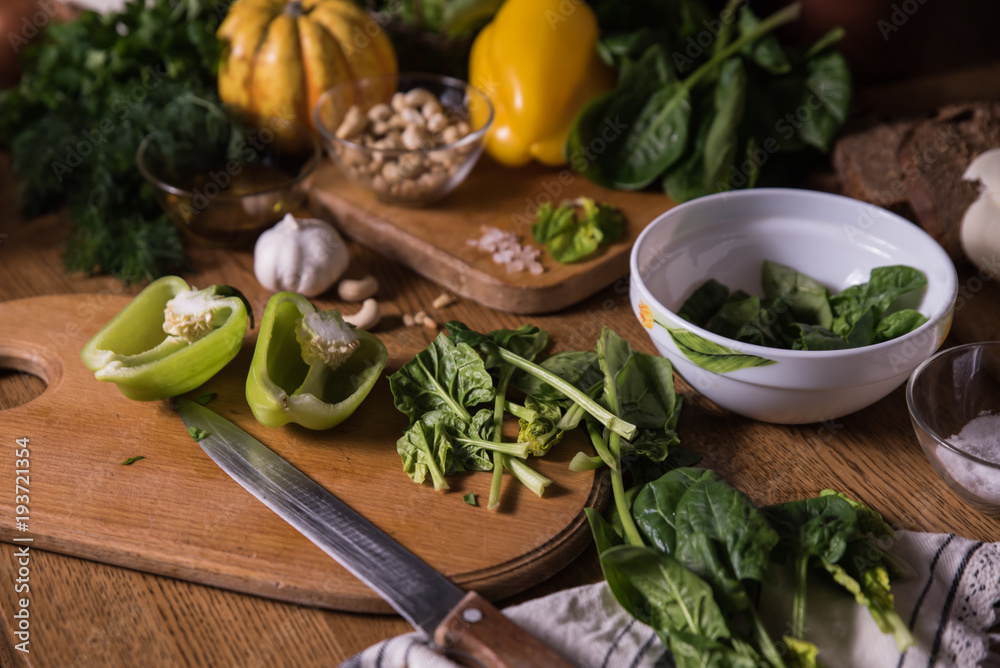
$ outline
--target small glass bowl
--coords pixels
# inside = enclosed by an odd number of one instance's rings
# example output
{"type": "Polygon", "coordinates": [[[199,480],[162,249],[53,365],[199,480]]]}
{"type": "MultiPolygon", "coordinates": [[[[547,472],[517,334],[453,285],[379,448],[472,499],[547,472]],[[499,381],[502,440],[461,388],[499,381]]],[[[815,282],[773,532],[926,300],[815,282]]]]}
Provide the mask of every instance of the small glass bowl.
{"type": "Polygon", "coordinates": [[[956,494],[972,507],[990,514],[1000,514],[1000,341],[968,344],[946,349],[929,358],[914,371],[908,382],[906,394],[909,412],[914,429],[925,454],[936,471],[956,494]]]}
{"type": "Polygon", "coordinates": [[[493,106],[483,92],[463,81],[445,76],[422,74],[401,74],[346,82],[322,93],[313,111],[313,120],[333,161],[347,178],[373,193],[379,201],[393,205],[422,206],[440,200],[461,184],[472,170],[483,151],[483,139],[493,121],[493,106]],[[390,104],[393,93],[404,93],[420,87],[435,95],[451,125],[464,122],[470,126],[470,132],[456,141],[442,143],[442,133],[428,131],[431,138],[426,146],[413,150],[402,148],[378,148],[336,136],[337,132],[351,107],[356,105],[365,115],[376,104],[390,104]]]}
{"type": "Polygon", "coordinates": [[[183,169],[184,176],[172,174],[162,160],[156,157],[156,137],[151,134],[146,136],[138,148],[136,159],[138,168],[153,190],[156,200],[185,237],[198,244],[221,247],[247,247],[265,230],[274,225],[288,213],[301,214],[308,208],[308,181],[322,158],[322,147],[314,136],[302,127],[283,119],[248,119],[253,128],[239,148],[239,160],[227,160],[225,156],[197,155],[191,161],[191,166],[183,169]]]}

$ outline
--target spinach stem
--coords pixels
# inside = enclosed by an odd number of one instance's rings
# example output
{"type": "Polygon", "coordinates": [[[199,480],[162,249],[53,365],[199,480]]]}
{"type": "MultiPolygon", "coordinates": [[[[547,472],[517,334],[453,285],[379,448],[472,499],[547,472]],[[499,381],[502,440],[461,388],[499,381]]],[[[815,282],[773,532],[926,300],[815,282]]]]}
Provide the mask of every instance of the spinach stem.
{"type": "Polygon", "coordinates": [[[518,480],[538,496],[542,498],[545,488],[553,482],[527,465],[524,461],[517,459],[512,459],[504,455],[504,463],[508,467],[518,480]]]}
{"type": "MultiPolygon", "coordinates": [[[[620,468],[611,470],[612,489],[617,511],[628,543],[634,546],[644,546],[645,544],[635,524],[631,514],[631,510],[627,501],[624,486],[623,475],[620,468]]],[[[609,449],[616,462],[620,460],[620,441],[621,437],[618,433],[612,432],[609,439],[609,449]]]]}
{"type": "Polygon", "coordinates": [[[609,467],[613,471],[620,471],[620,466],[618,459],[610,453],[606,444],[602,433],[594,423],[588,422],[587,427],[588,434],[597,454],[609,467]]]}
{"type": "Polygon", "coordinates": [[[752,630],[762,654],[774,668],[786,668],[786,665],[777,649],[774,645],[755,607],[751,604],[747,609],[747,613],[749,617],[752,630]]]}
{"type": "Polygon", "coordinates": [[[605,465],[605,463],[599,456],[588,456],[582,452],[577,452],[569,465],[569,470],[576,472],[583,472],[595,470],[605,465]]]}
{"type": "Polygon", "coordinates": [[[502,347],[498,347],[501,357],[510,364],[536,376],[561,392],[568,398],[578,404],[591,415],[614,432],[628,439],[633,438],[637,430],[636,426],[616,416],[570,383],[557,375],[509,351],[502,347]]]}
{"type": "Polygon", "coordinates": [[[464,444],[477,446],[491,451],[495,453],[500,453],[522,459],[526,459],[529,453],[528,447],[527,443],[518,442],[512,443],[508,442],[490,441],[457,437],[454,441],[464,444]]]}
{"type": "MultiPolygon", "coordinates": [[[[586,412],[577,402],[570,406],[557,424],[557,428],[563,431],[569,431],[575,429],[586,414],[586,412]]],[[[603,380],[595,384],[586,391],[587,396],[592,398],[596,397],[603,388],[603,380]]]]}
{"type": "MultiPolygon", "coordinates": [[[[498,443],[502,438],[502,431],[504,408],[507,403],[506,398],[506,390],[513,372],[513,368],[507,365],[501,373],[494,403],[494,427],[493,440],[498,443]]],[[[490,489],[487,506],[488,510],[495,510],[499,507],[504,465],[504,453],[498,450],[493,450],[493,468],[490,489]]]]}
{"type": "Polygon", "coordinates": [[[806,592],[809,555],[804,552],[796,557],[795,579],[792,616],[792,636],[799,640],[805,640],[806,616],[806,592]]]}
{"type": "MultiPolygon", "coordinates": [[[[535,421],[538,417],[537,412],[520,404],[504,399],[500,404],[502,408],[516,417],[531,422],[535,421]]],[[[497,427],[498,431],[500,427],[498,423],[497,427]]],[[[502,419],[502,412],[501,414],[501,421],[502,419]]],[[[498,392],[498,398],[500,396],[498,392]]]]}

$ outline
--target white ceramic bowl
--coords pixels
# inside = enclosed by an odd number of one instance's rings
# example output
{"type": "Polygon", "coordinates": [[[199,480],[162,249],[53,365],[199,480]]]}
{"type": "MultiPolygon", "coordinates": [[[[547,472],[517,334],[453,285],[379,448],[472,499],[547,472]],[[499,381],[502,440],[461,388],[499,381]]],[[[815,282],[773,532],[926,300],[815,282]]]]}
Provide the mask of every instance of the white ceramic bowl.
{"type": "Polygon", "coordinates": [[[914,369],[938,349],[950,329],[957,292],[957,274],[953,263],[938,243],[916,225],[881,208],[836,195],[793,189],[756,189],[702,197],[669,210],[648,225],[635,243],[631,253],[630,296],[633,309],[661,354],[670,359],[678,373],[698,391],[721,406],[739,414],[766,422],[800,424],[831,420],[867,407],[903,384],[914,369]],[[835,292],[867,280],[873,267],[904,264],[925,272],[929,287],[903,306],[916,308],[929,319],[924,325],[896,339],[861,348],[830,351],[795,351],[745,344],[712,333],[681,318],[676,312],[691,293],[710,277],[729,287],[761,295],[761,264],[769,259],[811,276],[835,292]],[[719,372],[688,348],[682,349],[675,339],[693,340],[696,346],[733,361],[734,371],[719,372]]]}

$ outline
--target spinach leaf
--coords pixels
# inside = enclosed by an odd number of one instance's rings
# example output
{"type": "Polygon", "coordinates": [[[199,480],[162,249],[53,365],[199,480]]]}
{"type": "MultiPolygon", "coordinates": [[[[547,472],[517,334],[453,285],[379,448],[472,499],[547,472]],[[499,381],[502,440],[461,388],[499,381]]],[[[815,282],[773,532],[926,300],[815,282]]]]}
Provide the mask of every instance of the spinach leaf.
{"type": "Polygon", "coordinates": [[[638,190],[644,188],[654,181],[683,154],[688,136],[691,105],[688,87],[678,82],[668,82],[646,98],[644,105],[623,111],[622,117],[629,130],[612,145],[599,159],[603,166],[602,171],[615,189],[638,190]]]}
{"type": "Polygon", "coordinates": [[[829,290],[814,279],[787,266],[765,260],[762,266],[762,287],[765,297],[769,300],[779,300],[785,305],[796,322],[829,328],[833,321],[833,312],[831,307],[829,290]]]}
{"type": "Polygon", "coordinates": [[[824,151],[828,150],[833,139],[845,121],[849,110],[851,95],[851,81],[850,70],[844,57],[837,51],[831,49],[816,55],[805,63],[807,71],[803,103],[811,112],[799,127],[798,134],[805,143],[824,151]]]}
{"type": "MultiPolygon", "coordinates": [[[[448,490],[449,486],[444,477],[452,459],[453,449],[452,443],[441,423],[430,424],[422,419],[414,423],[397,442],[397,452],[401,457],[404,471],[415,483],[422,484],[429,473],[431,477],[435,491],[448,490]]],[[[446,415],[452,414],[441,412],[446,415]]]]}
{"type": "Polygon", "coordinates": [[[712,317],[719,311],[729,298],[730,290],[714,279],[708,279],[699,286],[683,303],[678,311],[679,316],[697,326],[704,328],[712,317]]]}
{"type": "Polygon", "coordinates": [[[565,201],[557,206],[547,203],[540,206],[532,230],[534,240],[545,245],[550,255],[557,261],[563,263],[577,262],[596,252],[601,245],[617,240],[624,233],[625,219],[620,210],[608,204],[600,204],[591,198],[582,197],[571,201],[565,201]]]}
{"type": "Polygon", "coordinates": [[[705,180],[705,145],[709,130],[714,120],[710,101],[706,102],[693,101],[693,109],[692,117],[700,119],[690,147],[685,157],[666,172],[662,181],[662,187],[665,193],[679,204],[708,194],[708,185],[705,180]]]}
{"type": "Polygon", "coordinates": [[[704,150],[704,182],[707,193],[719,192],[730,190],[730,172],[737,153],[738,132],[744,112],[747,83],[747,76],[741,59],[736,57],[725,61],[721,66],[714,97],[714,114],[706,136],[704,150]]]}
{"type": "Polygon", "coordinates": [[[833,564],[823,560],[822,565],[833,577],[835,581],[853,595],[857,603],[867,608],[871,616],[881,631],[892,635],[899,651],[903,652],[915,642],[911,632],[904,621],[895,610],[888,572],[884,566],[876,566],[861,570],[851,568],[853,563],[867,563],[864,557],[859,554],[857,559],[846,559],[843,564],[833,564]]]}
{"type": "Polygon", "coordinates": [[[914,330],[928,321],[927,317],[912,309],[903,309],[889,314],[879,321],[875,329],[873,343],[879,343],[893,339],[914,330]]]}
{"type": "Polygon", "coordinates": [[[529,395],[525,401],[525,406],[535,412],[536,416],[534,420],[519,419],[519,429],[518,442],[527,443],[529,451],[534,456],[543,456],[556,444],[562,439],[564,432],[557,426],[562,416],[562,412],[556,402],[539,400],[529,395]]]}
{"type": "Polygon", "coordinates": [[[849,542],[857,535],[858,527],[855,510],[847,501],[835,495],[826,495],[778,505],[766,506],[763,511],[773,527],[778,531],[780,538],[779,546],[789,554],[794,555],[804,554],[819,557],[835,563],[843,556],[849,542]]]}
{"type": "MultiPolygon", "coordinates": [[[[770,74],[787,74],[791,69],[791,65],[776,35],[770,34],[744,48],[743,53],[750,56],[754,63],[770,74]]],[[[741,35],[751,33],[759,27],[761,20],[752,12],[748,6],[744,6],[740,12],[738,26],[741,35]]]]}
{"type": "Polygon", "coordinates": [[[744,610],[751,604],[743,583],[744,579],[762,582],[770,560],[770,551],[779,540],[779,536],[749,498],[716,474],[706,472],[682,495],[676,507],[677,558],[708,581],[730,610],[744,610]]]}
{"type": "Polygon", "coordinates": [[[408,416],[412,425],[424,413],[434,410],[449,410],[468,422],[472,417],[465,408],[494,400],[495,390],[492,379],[479,355],[467,344],[455,341],[441,332],[431,344],[389,377],[390,384],[396,408],[408,416]]]}
{"type": "Polygon", "coordinates": [[[837,350],[849,348],[850,345],[848,341],[827,329],[817,325],[808,325],[800,323],[794,323],[790,326],[794,329],[793,341],[790,349],[797,350],[837,350]]]}
{"type": "Polygon", "coordinates": [[[894,530],[887,524],[879,513],[865,504],[855,500],[840,492],[830,489],[825,489],[820,492],[820,496],[836,496],[847,502],[855,511],[857,517],[859,533],[863,535],[871,534],[876,538],[893,538],[894,530]]]}
{"type": "Polygon", "coordinates": [[[703,580],[673,557],[650,548],[622,545],[605,550],[600,556],[601,564],[610,587],[619,603],[636,618],[668,637],[673,632],[684,632],[711,640],[730,638],[731,633],[723,613],[713,597],[711,587],[703,580]]]}
{"type": "Polygon", "coordinates": [[[677,541],[676,510],[682,496],[704,475],[718,475],[711,472],[705,473],[700,469],[681,468],[670,471],[658,479],[642,486],[632,504],[632,514],[638,527],[647,541],[662,552],[669,554],[675,554],[677,541]]]}

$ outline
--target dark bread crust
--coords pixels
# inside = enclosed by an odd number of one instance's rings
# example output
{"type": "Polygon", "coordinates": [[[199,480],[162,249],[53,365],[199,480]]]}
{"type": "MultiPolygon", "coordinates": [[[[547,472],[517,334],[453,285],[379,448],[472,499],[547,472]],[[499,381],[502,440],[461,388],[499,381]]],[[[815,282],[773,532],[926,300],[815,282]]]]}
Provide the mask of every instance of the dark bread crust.
{"type": "Polygon", "coordinates": [[[960,227],[965,212],[978,195],[979,184],[963,180],[963,175],[971,161],[982,152],[1000,146],[1000,101],[953,106],[942,109],[936,117],[913,126],[899,146],[897,159],[905,179],[907,200],[917,222],[940,243],[957,264],[966,261],[960,240],[960,227]]]}
{"type": "Polygon", "coordinates": [[[840,183],[842,194],[884,207],[917,223],[939,242],[956,264],[967,262],[960,244],[961,221],[967,208],[978,196],[978,184],[963,180],[962,176],[972,159],[988,149],[1000,147],[1000,102],[975,102],[944,107],[928,117],[879,122],[870,121],[865,125],[844,135],[836,144],[833,154],[833,164],[840,183]]]}

